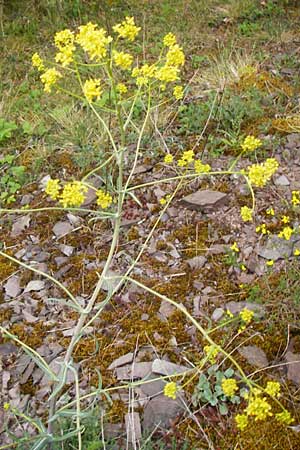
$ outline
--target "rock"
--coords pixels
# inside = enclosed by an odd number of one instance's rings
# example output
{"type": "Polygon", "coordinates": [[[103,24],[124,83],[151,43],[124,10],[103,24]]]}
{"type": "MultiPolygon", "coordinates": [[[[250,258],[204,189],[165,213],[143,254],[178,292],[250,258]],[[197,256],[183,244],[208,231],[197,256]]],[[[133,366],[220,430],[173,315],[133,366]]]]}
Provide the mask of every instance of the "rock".
{"type": "Polygon", "coordinates": [[[218,254],[226,253],[227,249],[227,246],[222,244],[216,244],[212,246],[208,249],[209,254],[220,255],[218,254]]]}
{"type": "Polygon", "coordinates": [[[10,355],[8,354],[18,353],[18,347],[17,347],[13,344],[9,342],[4,342],[6,343],[0,344],[0,357],[10,355]]]}
{"type": "Polygon", "coordinates": [[[200,269],[204,266],[207,261],[207,258],[203,256],[196,256],[192,258],[187,260],[188,265],[192,268],[190,269],[200,269]]]}
{"type": "Polygon", "coordinates": [[[30,215],[24,215],[26,216],[21,216],[19,219],[15,221],[12,227],[12,236],[15,237],[22,233],[25,229],[29,227],[31,219],[30,215]]]}
{"type": "Polygon", "coordinates": [[[287,376],[288,380],[290,380],[299,385],[300,383],[300,356],[299,352],[298,354],[288,351],[285,356],[285,361],[287,364],[287,376]]]}
{"type": "Polygon", "coordinates": [[[153,397],[157,395],[162,393],[165,385],[166,383],[167,382],[162,379],[158,379],[157,375],[151,374],[147,377],[146,382],[139,386],[143,394],[149,397],[153,397]],[[154,380],[150,382],[149,380],[154,380]]]}
{"type": "Polygon", "coordinates": [[[135,443],[140,440],[142,436],[141,427],[140,417],[138,413],[136,412],[130,412],[132,413],[127,413],[125,416],[125,422],[127,437],[127,441],[131,443],[135,443]]]}
{"type": "Polygon", "coordinates": [[[63,244],[59,245],[59,248],[63,254],[67,256],[71,256],[72,255],[74,251],[74,247],[72,246],[67,245],[63,244]]]}
{"type": "Polygon", "coordinates": [[[71,224],[69,222],[65,221],[60,221],[56,223],[53,228],[53,232],[57,238],[64,236],[71,232],[73,228],[71,224]]]}
{"type": "Polygon", "coordinates": [[[112,362],[108,368],[108,370],[112,370],[116,368],[132,362],[133,361],[134,353],[130,352],[118,358],[112,362]]]}
{"type": "Polygon", "coordinates": [[[31,280],[27,285],[24,291],[24,293],[30,292],[33,291],[38,291],[44,289],[45,285],[45,281],[41,280],[31,280]]]}
{"type": "Polygon", "coordinates": [[[177,308],[169,302],[165,300],[162,300],[161,305],[159,309],[159,312],[163,318],[167,319],[175,312],[177,308]]]}
{"type": "Polygon", "coordinates": [[[264,308],[260,305],[257,304],[244,301],[237,302],[233,301],[229,301],[231,302],[226,303],[225,308],[228,310],[233,314],[239,314],[244,308],[248,309],[252,311],[254,311],[256,318],[260,318],[264,317],[265,313],[264,308]]]}
{"type": "Polygon", "coordinates": [[[282,175],[278,177],[274,180],[275,185],[285,187],[285,186],[289,186],[290,185],[290,181],[288,179],[285,175],[282,175]]]}
{"type": "Polygon", "coordinates": [[[217,321],[219,321],[223,316],[225,312],[223,308],[216,308],[212,314],[211,319],[216,322],[217,321]]]}
{"type": "Polygon", "coordinates": [[[267,367],[269,363],[266,356],[265,352],[257,346],[253,345],[254,346],[244,346],[238,349],[238,352],[246,359],[249,364],[255,366],[253,367],[262,368],[267,367]]]}
{"type": "Polygon", "coordinates": [[[18,296],[21,292],[22,290],[20,286],[20,277],[16,276],[11,276],[8,280],[4,286],[5,292],[9,297],[14,298],[18,296]]]}
{"type": "Polygon", "coordinates": [[[174,400],[165,396],[162,394],[154,398],[149,401],[144,410],[143,419],[143,430],[153,430],[156,426],[161,428],[170,429],[170,424],[178,415],[184,411],[184,406],[182,401],[179,396],[174,400]]]}
{"type": "Polygon", "coordinates": [[[271,235],[268,239],[265,245],[258,248],[257,253],[260,256],[266,259],[271,260],[277,261],[279,259],[283,259],[288,258],[292,255],[294,242],[292,238],[288,241],[279,237],[275,235],[271,235]]]}
{"type": "Polygon", "coordinates": [[[210,190],[199,190],[194,193],[184,197],[181,201],[184,205],[190,209],[198,211],[208,212],[218,207],[225,205],[228,200],[228,195],[221,192],[210,190]]]}
{"type": "Polygon", "coordinates": [[[152,363],[150,362],[138,362],[131,364],[116,368],[116,376],[118,380],[128,380],[140,378],[144,378],[150,375],[151,373],[152,367],[152,363]]]}
{"type": "Polygon", "coordinates": [[[152,364],[152,371],[153,373],[157,373],[163,375],[170,375],[182,373],[187,371],[189,368],[185,366],[175,364],[165,360],[159,359],[155,359],[152,364]]]}

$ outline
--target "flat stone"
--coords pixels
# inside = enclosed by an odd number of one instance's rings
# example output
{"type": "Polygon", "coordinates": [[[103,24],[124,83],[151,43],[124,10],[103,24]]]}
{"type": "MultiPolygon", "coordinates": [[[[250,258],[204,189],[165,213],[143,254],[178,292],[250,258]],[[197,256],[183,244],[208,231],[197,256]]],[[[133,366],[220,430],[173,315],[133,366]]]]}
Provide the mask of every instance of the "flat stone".
{"type": "Polygon", "coordinates": [[[108,370],[112,370],[116,368],[132,362],[133,361],[134,353],[130,352],[118,358],[112,362],[108,368],[108,370]]]}
{"type": "Polygon", "coordinates": [[[255,366],[253,367],[262,368],[267,367],[269,363],[265,353],[263,350],[258,347],[254,345],[253,346],[249,345],[251,346],[244,346],[238,349],[238,352],[246,359],[249,364],[255,366]]]}
{"type": "Polygon", "coordinates": [[[197,270],[202,268],[205,264],[207,262],[207,258],[203,256],[199,255],[187,260],[188,265],[193,269],[197,270]]]}
{"type": "Polygon", "coordinates": [[[143,430],[153,430],[157,426],[161,428],[169,429],[172,421],[180,414],[184,411],[184,406],[182,401],[179,396],[174,400],[165,396],[162,394],[150,400],[144,409],[143,420],[143,430]]]}
{"type": "Polygon", "coordinates": [[[44,289],[45,285],[45,281],[41,280],[31,280],[27,285],[24,291],[24,293],[30,292],[33,291],[39,291],[43,289],[44,289]]]}
{"type": "Polygon", "coordinates": [[[72,246],[67,245],[63,244],[59,245],[59,248],[63,254],[67,256],[71,256],[72,255],[74,251],[74,247],[72,246]]]}
{"type": "Polygon", "coordinates": [[[247,309],[252,311],[254,312],[256,317],[260,318],[264,317],[265,313],[264,308],[260,305],[257,304],[244,301],[239,302],[233,301],[229,301],[231,302],[226,303],[225,308],[228,310],[233,314],[239,314],[243,309],[247,309]]]}
{"type": "Polygon", "coordinates": [[[278,177],[274,180],[275,185],[280,186],[284,186],[282,187],[288,186],[290,185],[290,181],[288,179],[285,175],[282,175],[278,177]]]}
{"type": "Polygon", "coordinates": [[[14,298],[18,296],[21,293],[22,289],[20,286],[20,277],[16,276],[11,276],[8,280],[4,286],[5,292],[9,297],[14,298]]]}
{"type": "Polygon", "coordinates": [[[159,309],[159,313],[166,319],[170,317],[176,310],[177,308],[169,302],[165,300],[162,300],[161,305],[159,309]]]}
{"type": "Polygon", "coordinates": [[[151,374],[152,367],[152,363],[150,362],[138,362],[131,364],[116,368],[116,376],[118,380],[128,380],[141,378],[140,379],[147,377],[151,374]]]}
{"type": "Polygon", "coordinates": [[[127,441],[131,443],[135,443],[141,439],[142,435],[140,417],[138,413],[136,412],[130,412],[132,413],[127,413],[125,416],[125,422],[127,437],[127,441]]]}
{"type": "Polygon", "coordinates": [[[260,256],[266,259],[271,260],[278,261],[276,260],[288,258],[292,255],[294,243],[295,239],[293,237],[288,241],[279,237],[275,235],[271,235],[268,239],[265,245],[258,248],[257,253],[260,256]]]}
{"type": "Polygon", "coordinates": [[[152,371],[153,373],[157,373],[163,375],[169,375],[182,373],[190,369],[189,368],[189,367],[178,365],[168,361],[160,359],[155,359],[152,364],[152,371]]]}
{"type": "Polygon", "coordinates": [[[152,373],[144,380],[148,382],[146,382],[139,386],[140,389],[144,395],[148,397],[152,397],[157,396],[157,395],[162,393],[165,385],[166,381],[160,378],[156,375],[152,373]],[[152,380],[154,381],[149,382],[147,381],[152,380]]]}
{"type": "Polygon", "coordinates": [[[208,190],[199,190],[194,193],[187,196],[181,199],[181,202],[187,207],[192,210],[208,212],[218,207],[225,205],[228,200],[228,195],[224,193],[218,191],[208,190]]]}
{"type": "Polygon", "coordinates": [[[288,351],[285,356],[285,362],[288,363],[286,367],[287,367],[287,378],[295,383],[299,385],[300,383],[300,354],[297,354],[290,351],[288,351]]]}
{"type": "Polygon", "coordinates": [[[215,322],[220,320],[223,316],[225,312],[223,308],[216,308],[213,312],[211,318],[215,322]]]}
{"type": "Polygon", "coordinates": [[[65,221],[60,221],[56,223],[53,228],[53,233],[54,233],[56,237],[61,237],[71,232],[73,228],[71,224],[69,222],[65,221]]]}

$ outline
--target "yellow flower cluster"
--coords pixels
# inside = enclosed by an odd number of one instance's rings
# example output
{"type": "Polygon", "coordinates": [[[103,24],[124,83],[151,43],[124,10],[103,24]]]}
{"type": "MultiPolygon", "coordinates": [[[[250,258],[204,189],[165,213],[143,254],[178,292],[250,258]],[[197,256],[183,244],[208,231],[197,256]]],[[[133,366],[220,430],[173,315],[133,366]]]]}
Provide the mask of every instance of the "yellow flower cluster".
{"type": "Polygon", "coordinates": [[[132,71],[132,77],[136,78],[136,82],[138,86],[142,86],[147,84],[149,81],[155,77],[156,69],[155,65],[144,64],[141,68],[135,67],[132,71]]]}
{"type": "Polygon", "coordinates": [[[290,223],[290,219],[289,216],[283,215],[281,218],[281,222],[285,224],[286,224],[290,223]]]}
{"type": "Polygon", "coordinates": [[[275,212],[273,208],[271,207],[267,209],[266,212],[267,215],[274,216],[275,214],[275,212]]]}
{"type": "Polygon", "coordinates": [[[46,194],[50,196],[53,200],[57,200],[59,196],[60,190],[61,188],[59,184],[59,180],[57,179],[51,179],[49,180],[48,181],[45,190],[46,194]]]}
{"type": "Polygon", "coordinates": [[[164,394],[165,396],[175,400],[176,399],[176,395],[178,388],[177,390],[177,386],[175,382],[168,382],[164,387],[164,394]]]}
{"type": "Polygon", "coordinates": [[[246,308],[245,308],[239,313],[240,317],[245,324],[249,324],[252,320],[254,315],[254,313],[253,311],[246,308]]]}
{"type": "Polygon", "coordinates": [[[254,186],[263,187],[269,181],[272,176],[277,170],[279,166],[278,162],[273,158],[269,158],[263,163],[259,164],[255,164],[249,167],[248,168],[248,176],[250,180],[250,181],[254,186]]]}
{"type": "Polygon", "coordinates": [[[104,191],[99,189],[96,193],[97,197],[97,205],[101,207],[103,209],[107,209],[112,203],[112,196],[108,193],[104,192],[104,191]]]}
{"type": "Polygon", "coordinates": [[[247,415],[243,414],[237,414],[235,417],[236,424],[238,429],[240,429],[242,431],[247,427],[248,423],[248,419],[247,415]]]}
{"type": "Polygon", "coordinates": [[[164,162],[168,164],[172,163],[174,158],[173,159],[173,155],[169,154],[167,154],[166,156],[165,154],[164,161],[164,162]]]}
{"type": "Polygon", "coordinates": [[[83,92],[87,100],[91,103],[94,99],[98,99],[100,96],[102,92],[100,85],[100,79],[88,79],[90,80],[86,80],[83,86],[83,92]]]}
{"type": "Polygon", "coordinates": [[[75,50],[74,39],[74,34],[70,29],[66,29],[56,33],[54,38],[55,44],[59,51],[55,57],[55,61],[62,64],[64,68],[72,62],[74,58],[73,54],[75,50]]]}
{"type": "Polygon", "coordinates": [[[232,378],[227,378],[229,379],[223,378],[222,382],[221,380],[221,385],[223,392],[227,397],[231,397],[235,395],[236,391],[238,390],[238,386],[236,380],[232,378]]]}
{"type": "Polygon", "coordinates": [[[262,223],[262,224],[256,227],[256,231],[257,233],[261,232],[261,234],[266,235],[266,234],[270,234],[270,232],[267,228],[266,224],[264,223],[262,223]]]}
{"type": "Polygon", "coordinates": [[[253,136],[249,135],[244,139],[244,140],[242,144],[241,145],[242,150],[245,151],[253,151],[260,147],[262,144],[261,140],[258,139],[253,136]]]}
{"type": "Polygon", "coordinates": [[[300,191],[292,191],[292,197],[291,202],[293,206],[298,206],[300,203],[300,191]]]}
{"type": "Polygon", "coordinates": [[[173,94],[176,99],[177,100],[178,100],[182,99],[184,95],[183,88],[182,86],[175,86],[173,90],[173,94]]]}
{"type": "Polygon", "coordinates": [[[127,70],[125,69],[130,69],[131,66],[133,61],[133,56],[128,53],[114,51],[113,54],[113,58],[116,65],[122,69],[127,70]]]}
{"type": "Polygon", "coordinates": [[[78,207],[83,203],[85,199],[85,195],[84,195],[88,190],[87,186],[85,186],[82,182],[78,181],[74,181],[66,184],[63,189],[61,195],[59,196],[59,200],[62,205],[64,208],[71,207],[78,207]]]}
{"type": "Polygon", "coordinates": [[[177,42],[176,40],[176,36],[172,33],[171,32],[164,36],[163,43],[166,47],[170,47],[174,46],[177,42]]]}
{"type": "Polygon", "coordinates": [[[267,384],[266,389],[265,387],[265,392],[269,395],[273,397],[279,397],[280,395],[280,393],[281,387],[279,382],[268,381],[267,384]]]}
{"type": "Polygon", "coordinates": [[[218,355],[219,351],[217,347],[213,345],[208,345],[203,348],[205,349],[203,349],[208,359],[211,364],[215,364],[217,355],[218,355]]]}
{"type": "Polygon", "coordinates": [[[188,165],[194,161],[194,151],[192,150],[186,150],[188,151],[184,151],[181,158],[178,161],[178,166],[180,167],[184,167],[188,165]]]}
{"type": "Polygon", "coordinates": [[[211,171],[211,166],[208,164],[203,164],[201,160],[195,160],[194,163],[194,169],[197,174],[203,173],[207,173],[211,171]]]}
{"type": "Polygon", "coordinates": [[[47,70],[39,77],[44,85],[44,91],[50,93],[53,85],[58,81],[58,79],[62,77],[61,73],[55,68],[51,68],[47,70]]]}
{"type": "Polygon", "coordinates": [[[183,66],[185,61],[185,57],[183,52],[181,48],[178,44],[174,44],[176,45],[171,46],[168,51],[166,55],[166,65],[170,67],[176,67],[183,66]]]}
{"type": "Polygon", "coordinates": [[[160,81],[164,83],[168,83],[173,82],[179,80],[179,69],[178,67],[165,65],[158,69],[157,70],[155,74],[155,78],[160,81]]]}
{"type": "Polygon", "coordinates": [[[32,63],[33,67],[36,67],[38,71],[43,71],[45,68],[42,60],[38,53],[34,53],[32,57],[32,63]]]}
{"type": "Polygon", "coordinates": [[[273,415],[271,411],[271,406],[268,401],[266,397],[260,397],[260,395],[254,395],[250,400],[248,405],[246,409],[247,415],[255,417],[255,421],[261,420],[265,420],[268,417],[273,415]]]}
{"type": "Polygon", "coordinates": [[[130,41],[134,41],[138,33],[141,29],[141,28],[136,26],[133,17],[126,17],[124,21],[120,24],[113,26],[113,31],[117,33],[121,38],[127,39],[130,41]]]}
{"type": "Polygon", "coordinates": [[[76,42],[81,45],[83,49],[89,56],[91,60],[99,61],[104,58],[107,54],[107,48],[111,41],[112,43],[112,37],[106,36],[107,32],[102,28],[98,29],[97,25],[90,22],[87,24],[79,27],[79,32],[76,38],[76,42]]]}
{"type": "Polygon", "coordinates": [[[241,211],[240,212],[242,219],[244,222],[251,221],[253,220],[252,213],[253,215],[253,210],[250,208],[246,206],[242,206],[244,207],[241,207],[241,211]]]}
{"type": "Polygon", "coordinates": [[[285,226],[282,230],[278,235],[278,237],[283,238],[286,240],[290,240],[291,237],[294,231],[290,226],[285,226]]]}
{"type": "Polygon", "coordinates": [[[166,204],[169,200],[171,196],[169,195],[170,194],[166,195],[166,197],[162,197],[159,202],[161,202],[159,203],[163,206],[166,205],[166,204]]]}
{"type": "Polygon", "coordinates": [[[127,91],[128,90],[125,84],[123,83],[118,83],[116,87],[117,91],[121,94],[125,94],[127,91]]]}
{"type": "Polygon", "coordinates": [[[286,410],[283,411],[283,412],[275,414],[276,419],[280,422],[286,425],[289,425],[294,422],[294,420],[291,416],[290,412],[289,412],[286,410]]]}
{"type": "Polygon", "coordinates": [[[240,251],[240,250],[236,242],[234,242],[230,247],[231,250],[237,253],[240,251]]]}

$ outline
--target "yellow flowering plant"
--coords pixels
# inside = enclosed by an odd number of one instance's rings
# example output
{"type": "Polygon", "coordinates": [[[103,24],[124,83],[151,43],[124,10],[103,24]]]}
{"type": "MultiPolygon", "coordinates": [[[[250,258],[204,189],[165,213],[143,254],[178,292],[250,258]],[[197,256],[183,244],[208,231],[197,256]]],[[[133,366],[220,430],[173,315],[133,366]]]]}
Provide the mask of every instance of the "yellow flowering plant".
{"type": "MultiPolygon", "coordinates": [[[[252,207],[243,206],[240,213],[244,221],[252,222],[255,209],[254,187],[264,187],[278,169],[278,162],[272,158],[249,167],[244,171],[236,169],[234,164],[227,170],[216,170],[200,158],[195,147],[173,154],[168,148],[163,159],[165,169],[174,172],[174,176],[133,186],[133,178],[142,150],[142,144],[151,115],[158,112],[162,104],[178,102],[184,97],[184,88],[180,82],[182,69],[185,62],[185,55],[175,36],[170,32],[163,38],[162,51],[157,60],[140,62],[135,56],[133,43],[141,31],[133,17],[126,17],[122,22],[113,26],[111,36],[106,30],[91,22],[80,26],[75,30],[66,29],[58,32],[54,38],[55,53],[52,61],[35,53],[32,58],[32,64],[37,70],[45,92],[51,94],[58,92],[80,100],[95,116],[108,140],[109,154],[99,166],[93,168],[80,180],[49,179],[45,187],[45,200],[52,202],[48,210],[83,210],[92,214],[99,220],[109,220],[113,229],[109,252],[94,290],[85,303],[78,301],[78,293],[73,294],[60,282],[48,274],[42,274],[57,285],[68,297],[63,304],[79,316],[58,374],[54,373],[47,361],[33,349],[27,346],[1,326],[0,330],[5,336],[15,340],[22,346],[51,381],[52,391],[49,399],[49,413],[46,426],[39,428],[45,444],[50,445],[55,441],[55,422],[66,414],[75,418],[76,428],[72,431],[78,440],[78,450],[82,449],[82,432],[81,419],[84,402],[79,387],[78,367],[72,362],[75,348],[86,331],[100,316],[104,308],[127,283],[131,283],[152,295],[176,307],[192,324],[206,342],[200,368],[209,362],[213,366],[219,356],[234,365],[241,379],[251,391],[252,383],[232,355],[216,343],[209,332],[192,316],[184,305],[142,283],[134,275],[134,271],[170,203],[185,184],[203,177],[234,175],[243,178],[249,187],[252,200],[252,207]],[[130,262],[122,275],[112,277],[110,271],[118,246],[121,230],[122,216],[125,202],[129,197],[139,204],[135,191],[169,181],[177,182],[173,192],[160,199],[161,207],[158,216],[134,259],[130,262]],[[68,400],[64,391],[69,373],[74,379],[75,400],[68,400]],[[94,190],[94,204],[89,211],[84,206],[89,190],[94,190]],[[96,189],[89,181],[96,173],[103,184],[96,189]],[[140,123],[135,122],[134,111],[137,104],[141,105],[140,123]],[[134,145],[132,145],[132,130],[136,130],[134,145]],[[105,291],[104,299],[99,300],[100,291],[105,291]],[[104,284],[109,285],[108,289],[103,288],[104,284]]],[[[218,379],[217,397],[235,404],[239,385],[231,369],[224,372],[218,379]]],[[[271,413],[264,397],[256,395],[250,402],[245,413],[247,417],[267,418],[271,413]]],[[[99,387],[87,395],[96,400],[109,395],[116,387],[106,387],[99,383],[99,387]]],[[[173,400],[179,395],[176,381],[169,381],[164,387],[164,394],[173,400]]],[[[260,141],[249,137],[243,144],[242,151],[260,147],[260,141]]],[[[30,270],[35,269],[1,251],[0,255],[30,270]]],[[[243,311],[240,318],[247,325],[252,319],[251,312],[243,311]]],[[[237,258],[240,249],[235,241],[230,247],[237,258]]],[[[294,207],[298,205],[299,195],[294,191],[292,201],[294,207]]],[[[277,418],[288,422],[287,413],[282,411],[277,418]]],[[[277,395],[275,387],[269,385],[268,392],[277,395]]],[[[199,365],[190,371],[199,376],[199,365]]],[[[290,233],[286,226],[283,231],[285,238],[290,233]]],[[[245,426],[245,420],[240,418],[239,423],[245,426]]]]}

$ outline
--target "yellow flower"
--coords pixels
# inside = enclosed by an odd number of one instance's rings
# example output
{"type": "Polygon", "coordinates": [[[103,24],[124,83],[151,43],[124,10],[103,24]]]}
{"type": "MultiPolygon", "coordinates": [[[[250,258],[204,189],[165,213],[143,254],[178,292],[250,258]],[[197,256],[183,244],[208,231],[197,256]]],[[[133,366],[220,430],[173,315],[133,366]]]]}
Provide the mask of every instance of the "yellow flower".
{"type": "Polygon", "coordinates": [[[100,79],[88,79],[90,80],[86,80],[83,86],[83,92],[88,101],[88,102],[92,102],[94,100],[94,96],[97,100],[98,99],[102,93],[102,91],[100,85],[100,79]]]}
{"type": "Polygon", "coordinates": [[[59,184],[59,180],[57,179],[51,179],[49,180],[48,181],[45,190],[46,194],[50,196],[53,200],[57,200],[59,196],[59,193],[61,188],[59,184]]]}
{"type": "Polygon", "coordinates": [[[274,260],[270,260],[266,262],[266,265],[270,267],[272,267],[274,264],[274,260]]]}
{"type": "Polygon", "coordinates": [[[293,206],[296,206],[300,204],[300,191],[292,191],[292,197],[291,202],[293,206]]]}
{"type": "Polygon", "coordinates": [[[276,397],[280,397],[280,391],[281,387],[279,382],[268,381],[267,384],[266,389],[265,387],[265,392],[271,396],[276,397]]]}
{"type": "Polygon", "coordinates": [[[118,33],[121,38],[127,39],[130,41],[134,41],[138,33],[141,29],[141,28],[136,26],[133,17],[126,17],[124,21],[123,20],[121,24],[118,24],[114,26],[113,27],[114,32],[118,33]]]}
{"type": "Polygon", "coordinates": [[[176,395],[178,388],[177,390],[177,386],[175,382],[168,382],[164,387],[164,394],[165,396],[175,400],[176,399],[176,395]]]}
{"type": "Polygon", "coordinates": [[[263,163],[259,164],[255,164],[251,166],[248,167],[248,176],[252,184],[259,187],[263,187],[277,170],[279,166],[278,162],[273,158],[269,158],[263,163]]]}
{"type": "Polygon", "coordinates": [[[294,420],[291,416],[290,412],[289,412],[286,410],[283,411],[283,412],[275,414],[276,419],[280,422],[286,425],[289,425],[294,422],[294,420]]]}
{"type": "Polygon", "coordinates": [[[271,207],[266,210],[266,214],[269,215],[274,216],[275,214],[275,212],[273,208],[271,207]]]}
{"type": "Polygon", "coordinates": [[[213,345],[207,345],[206,347],[205,345],[203,349],[208,359],[211,364],[215,364],[216,360],[216,356],[218,355],[219,351],[217,347],[213,345]]]}
{"type": "Polygon", "coordinates": [[[40,78],[44,85],[44,91],[50,93],[51,91],[52,86],[58,81],[58,79],[62,77],[61,73],[57,70],[54,68],[53,68],[46,70],[40,77],[40,78]]]}
{"type": "Polygon", "coordinates": [[[175,86],[173,90],[173,94],[176,99],[178,100],[182,99],[184,95],[183,88],[182,86],[175,86]]]}
{"type": "Polygon", "coordinates": [[[227,378],[229,379],[224,378],[221,383],[221,385],[223,392],[226,396],[230,397],[234,396],[236,391],[238,390],[238,388],[236,380],[232,378],[227,378]]]}
{"type": "Polygon", "coordinates": [[[164,46],[170,47],[176,44],[176,36],[172,33],[171,32],[164,36],[163,41],[164,46]]]}
{"type": "Polygon", "coordinates": [[[89,57],[93,60],[99,61],[104,58],[107,54],[107,48],[112,40],[111,36],[106,36],[107,32],[102,28],[98,29],[97,25],[90,22],[87,24],[79,27],[79,32],[76,37],[76,42],[80,44],[84,51],[88,53],[89,57]]]}
{"type": "Polygon", "coordinates": [[[173,162],[173,155],[169,154],[167,154],[166,156],[165,154],[164,161],[164,162],[168,164],[173,162]]]}
{"type": "Polygon", "coordinates": [[[181,157],[178,161],[178,166],[180,167],[184,167],[188,165],[187,161],[182,158],[181,157]]]}
{"type": "Polygon", "coordinates": [[[58,63],[61,63],[63,67],[65,67],[69,65],[74,59],[73,53],[75,49],[75,47],[74,45],[70,45],[61,49],[61,51],[57,53],[55,57],[55,61],[58,63]]]}
{"type": "Polygon", "coordinates": [[[82,182],[78,181],[72,181],[74,182],[70,182],[65,185],[61,194],[59,197],[60,202],[64,208],[71,207],[78,207],[84,202],[85,198],[84,194],[88,191],[88,189],[82,182]]]}
{"type": "Polygon", "coordinates": [[[99,189],[96,193],[97,197],[97,205],[101,207],[103,209],[107,209],[112,203],[112,196],[108,193],[104,192],[104,191],[99,189]]]}
{"type": "Polygon", "coordinates": [[[156,73],[156,69],[155,65],[150,65],[146,64],[141,67],[142,68],[135,67],[132,71],[132,77],[137,78],[136,81],[137,85],[140,86],[147,84],[152,77],[153,79],[156,73]]]}
{"type": "Polygon", "coordinates": [[[128,53],[114,51],[113,54],[113,58],[115,62],[115,64],[125,70],[130,68],[132,64],[133,60],[133,56],[128,53]]]}
{"type": "Polygon", "coordinates": [[[56,47],[60,50],[61,50],[65,47],[72,45],[74,42],[74,34],[70,29],[66,29],[56,33],[54,39],[56,47]]]}
{"type": "Polygon", "coordinates": [[[290,240],[291,237],[294,231],[290,226],[285,226],[287,227],[284,227],[282,231],[278,234],[278,237],[283,238],[286,240],[290,240]]]}
{"type": "Polygon", "coordinates": [[[270,234],[269,229],[268,231],[265,223],[263,223],[259,226],[257,226],[255,230],[257,233],[260,232],[264,235],[269,234],[270,234]]]}
{"type": "Polygon", "coordinates": [[[186,161],[188,163],[189,163],[193,162],[194,158],[194,151],[192,150],[187,150],[189,151],[184,151],[182,155],[182,159],[186,161]]]}
{"type": "Polygon", "coordinates": [[[226,314],[231,318],[235,317],[234,316],[233,313],[229,310],[227,308],[226,314]]]}
{"type": "Polygon", "coordinates": [[[288,224],[290,222],[290,218],[288,216],[284,215],[283,215],[281,219],[281,222],[285,224],[288,224]]]}
{"type": "Polygon", "coordinates": [[[271,406],[268,402],[266,398],[266,397],[261,398],[259,395],[255,395],[254,397],[250,398],[249,404],[248,405],[245,411],[246,411],[247,415],[255,417],[255,421],[267,419],[266,418],[273,415],[271,411],[271,406]]]}
{"type": "Polygon", "coordinates": [[[155,76],[155,78],[165,83],[172,82],[173,82],[179,79],[179,69],[176,67],[165,65],[157,70],[155,76]]]}
{"type": "Polygon", "coordinates": [[[251,221],[253,220],[252,216],[253,210],[246,206],[243,206],[241,209],[240,213],[242,218],[244,222],[251,221]]]}
{"type": "Polygon", "coordinates": [[[254,312],[253,311],[246,308],[244,308],[239,314],[242,320],[247,324],[249,324],[253,318],[254,314],[254,312]]]}
{"type": "Polygon", "coordinates": [[[262,143],[258,138],[257,140],[254,136],[248,135],[244,140],[244,141],[241,145],[243,151],[253,151],[255,150],[262,145],[262,143]]]}
{"type": "Polygon", "coordinates": [[[39,55],[38,53],[34,53],[32,57],[32,63],[33,67],[36,67],[38,71],[42,71],[44,70],[44,66],[43,61],[39,55]]]}
{"type": "Polygon", "coordinates": [[[128,90],[125,84],[123,83],[118,83],[116,87],[117,91],[121,94],[125,94],[128,90]]]}
{"type": "Polygon", "coordinates": [[[240,251],[238,246],[236,242],[235,242],[231,245],[230,249],[235,252],[238,253],[240,251]]]}
{"type": "Polygon", "coordinates": [[[195,160],[194,163],[194,168],[195,172],[199,174],[202,173],[206,173],[210,172],[211,168],[212,167],[208,164],[204,164],[200,161],[202,160],[195,160]]]}
{"type": "Polygon", "coordinates": [[[242,431],[247,427],[248,423],[248,417],[244,414],[237,414],[235,417],[236,424],[238,429],[240,429],[242,431]]]}
{"type": "Polygon", "coordinates": [[[181,48],[178,44],[176,44],[169,48],[169,49],[166,55],[167,66],[175,66],[173,67],[183,66],[185,61],[185,57],[183,52],[181,48]]]}
{"type": "Polygon", "coordinates": [[[295,249],[293,254],[295,255],[293,256],[299,256],[300,254],[300,250],[299,249],[295,249]]]}
{"type": "Polygon", "coordinates": [[[8,410],[10,409],[10,404],[7,402],[6,401],[3,405],[3,409],[7,411],[8,410]]]}

